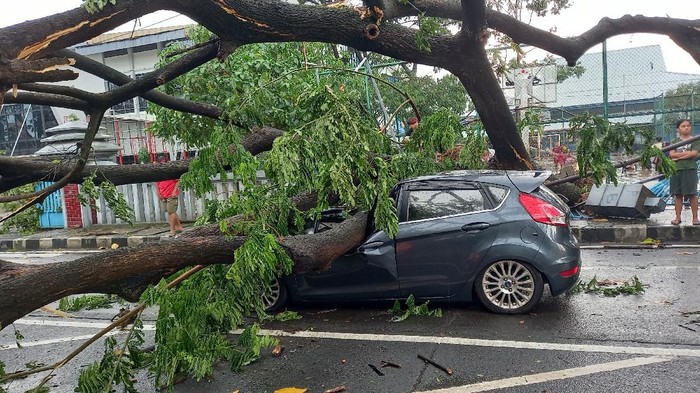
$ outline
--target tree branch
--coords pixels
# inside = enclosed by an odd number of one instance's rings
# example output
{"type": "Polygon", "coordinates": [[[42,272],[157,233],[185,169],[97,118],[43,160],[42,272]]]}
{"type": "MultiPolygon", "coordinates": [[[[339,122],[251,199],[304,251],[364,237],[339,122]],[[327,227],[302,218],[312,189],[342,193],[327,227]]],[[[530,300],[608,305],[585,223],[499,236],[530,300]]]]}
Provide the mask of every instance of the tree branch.
{"type": "MultiPolygon", "coordinates": [[[[97,174],[95,181],[98,185],[102,181],[107,180],[117,185],[174,179],[187,172],[190,162],[189,160],[178,160],[163,164],[149,164],[116,166],[112,165],[102,166],[88,165],[77,175],[71,178],[71,183],[82,183],[83,179],[95,173],[97,174]]],[[[39,158],[24,158],[0,156],[0,193],[27,184],[37,181],[54,181],[68,175],[73,170],[62,164],[39,158]]],[[[243,137],[242,144],[244,148],[254,155],[270,150],[275,139],[282,135],[282,131],[271,127],[263,127],[254,129],[243,137]]]]}

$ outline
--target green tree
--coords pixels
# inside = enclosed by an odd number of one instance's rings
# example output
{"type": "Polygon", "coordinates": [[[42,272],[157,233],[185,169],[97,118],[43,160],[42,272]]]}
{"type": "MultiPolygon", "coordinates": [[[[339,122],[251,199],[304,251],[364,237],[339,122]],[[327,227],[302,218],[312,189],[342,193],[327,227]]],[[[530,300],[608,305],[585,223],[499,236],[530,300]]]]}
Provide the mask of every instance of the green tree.
{"type": "Polygon", "coordinates": [[[676,133],[675,123],[681,119],[691,119],[691,121],[700,119],[700,82],[693,82],[679,85],[676,89],[668,90],[662,97],[662,106],[665,113],[661,118],[662,124],[662,133],[670,138],[675,137],[676,133]]]}

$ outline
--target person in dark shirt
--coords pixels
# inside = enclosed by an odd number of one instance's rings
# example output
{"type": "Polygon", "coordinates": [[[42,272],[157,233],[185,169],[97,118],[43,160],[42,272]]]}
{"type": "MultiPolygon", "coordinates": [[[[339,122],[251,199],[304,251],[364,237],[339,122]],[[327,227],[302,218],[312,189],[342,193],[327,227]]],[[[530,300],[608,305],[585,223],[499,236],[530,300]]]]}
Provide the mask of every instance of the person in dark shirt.
{"type": "Polygon", "coordinates": [[[410,117],[407,122],[408,126],[408,128],[406,131],[405,136],[403,140],[403,142],[407,142],[409,141],[411,136],[417,129],[419,125],[419,120],[415,117],[410,117]]]}
{"type": "MultiPolygon", "coordinates": [[[[696,141],[681,146],[670,151],[669,157],[676,163],[677,173],[670,177],[670,192],[674,197],[675,218],[671,223],[678,226],[681,222],[681,216],[684,198],[689,199],[692,216],[692,225],[700,225],[700,220],[698,217],[698,202],[697,189],[698,181],[696,161],[700,155],[700,141],[696,141]]],[[[692,125],[690,121],[686,119],[682,119],[676,123],[678,133],[678,137],[671,142],[673,144],[679,143],[692,137],[692,125]]]]}

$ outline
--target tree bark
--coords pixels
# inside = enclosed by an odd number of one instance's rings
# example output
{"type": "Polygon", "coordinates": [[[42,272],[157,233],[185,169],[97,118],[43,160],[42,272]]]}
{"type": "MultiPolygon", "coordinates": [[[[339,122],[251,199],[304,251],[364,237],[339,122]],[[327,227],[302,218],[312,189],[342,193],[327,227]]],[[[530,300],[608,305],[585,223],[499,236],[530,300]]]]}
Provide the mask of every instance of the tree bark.
{"type": "MultiPolygon", "coordinates": [[[[0,318],[0,328],[4,328],[33,310],[69,295],[88,293],[106,293],[118,295],[134,302],[146,288],[178,270],[196,264],[208,265],[233,263],[233,252],[245,242],[245,237],[235,237],[228,239],[222,236],[190,237],[108,251],[72,261],[39,265],[24,265],[0,260],[0,318]]],[[[364,238],[368,215],[359,213],[330,230],[316,234],[292,236],[280,239],[279,243],[285,248],[294,262],[293,273],[302,273],[327,269],[331,262],[358,245],[364,238]]]]}

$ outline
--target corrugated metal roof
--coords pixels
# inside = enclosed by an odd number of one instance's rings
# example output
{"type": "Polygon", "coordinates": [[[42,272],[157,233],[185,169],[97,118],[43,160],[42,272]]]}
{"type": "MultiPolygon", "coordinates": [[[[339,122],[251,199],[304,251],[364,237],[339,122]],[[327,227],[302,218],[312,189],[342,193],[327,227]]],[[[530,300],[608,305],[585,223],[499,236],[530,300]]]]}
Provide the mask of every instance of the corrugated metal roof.
{"type": "Polygon", "coordinates": [[[136,30],[132,32],[125,32],[105,33],[85,42],[82,46],[87,46],[103,44],[105,43],[118,41],[129,40],[137,38],[156,34],[184,29],[192,25],[180,25],[178,26],[171,26],[136,30]]]}

